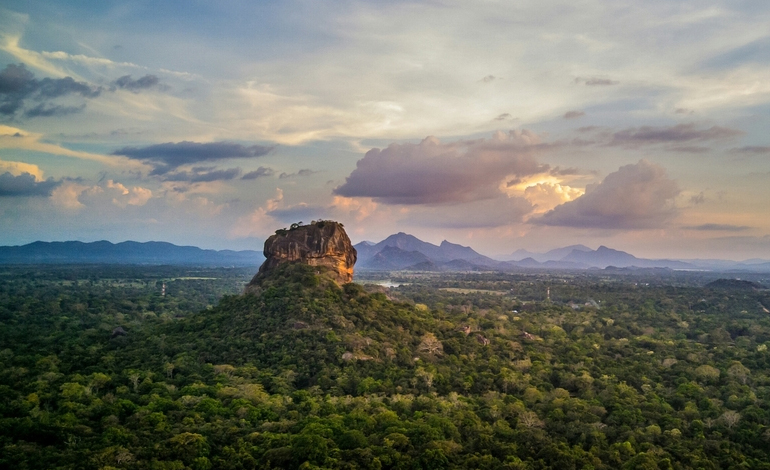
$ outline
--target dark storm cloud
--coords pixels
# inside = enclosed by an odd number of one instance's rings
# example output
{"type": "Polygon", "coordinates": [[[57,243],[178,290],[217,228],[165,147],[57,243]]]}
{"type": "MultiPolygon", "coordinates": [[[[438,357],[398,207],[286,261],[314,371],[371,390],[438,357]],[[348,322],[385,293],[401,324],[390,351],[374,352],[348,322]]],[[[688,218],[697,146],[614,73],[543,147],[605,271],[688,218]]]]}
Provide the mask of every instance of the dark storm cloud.
{"type": "Polygon", "coordinates": [[[605,78],[591,77],[593,78],[583,78],[579,77],[574,80],[575,83],[582,83],[588,86],[610,86],[619,84],[621,82],[612,80],[605,78]]]}
{"type": "Polygon", "coordinates": [[[521,177],[548,171],[549,167],[536,161],[533,154],[542,146],[534,133],[525,130],[506,133],[498,132],[489,140],[460,141],[445,144],[433,137],[428,137],[418,144],[392,144],[384,149],[372,149],[356,164],[356,168],[346,179],[345,183],[335,189],[334,194],[347,197],[369,197],[386,204],[454,204],[484,199],[492,199],[500,196],[499,186],[508,176],[521,177]]]}
{"type": "Polygon", "coordinates": [[[18,176],[14,176],[9,172],[0,175],[0,197],[19,197],[40,196],[45,197],[50,196],[52,191],[61,184],[61,181],[55,181],[51,178],[45,181],[37,182],[34,176],[28,173],[23,173],[18,176]]]}
{"type": "Polygon", "coordinates": [[[138,79],[134,80],[131,75],[126,75],[121,77],[114,81],[112,85],[117,88],[124,89],[134,92],[137,92],[159,86],[160,82],[157,76],[148,74],[138,79]]]}
{"type": "Polygon", "coordinates": [[[676,182],[668,178],[664,168],[643,159],[636,164],[623,166],[617,171],[608,175],[601,183],[587,186],[585,195],[561,205],[530,222],[541,225],[610,229],[640,229],[661,227],[677,213],[673,205],[673,200],[680,192],[676,182]]]}
{"type": "Polygon", "coordinates": [[[164,174],[163,178],[165,181],[188,182],[192,183],[233,180],[241,175],[241,168],[234,168],[223,170],[219,170],[212,167],[196,167],[188,171],[171,172],[164,174]]]}
{"type": "Polygon", "coordinates": [[[184,165],[230,159],[253,158],[263,156],[270,152],[274,147],[258,146],[245,146],[236,143],[224,142],[201,143],[184,141],[177,143],[172,142],[141,147],[126,147],[113,151],[112,155],[124,156],[133,159],[143,161],[154,166],[153,175],[162,175],[184,165]]]}
{"type": "Polygon", "coordinates": [[[564,120],[565,119],[575,119],[580,117],[585,116],[585,112],[577,110],[572,110],[567,112],[563,115],[564,120]]]}
{"type": "Polygon", "coordinates": [[[272,176],[276,173],[272,168],[260,166],[258,169],[247,173],[243,175],[241,179],[246,180],[251,180],[256,179],[262,177],[267,177],[272,176]]]}
{"type": "Polygon", "coordinates": [[[84,98],[94,98],[100,95],[103,89],[83,82],[77,82],[71,77],[67,77],[58,79],[46,78],[39,80],[22,64],[8,64],[0,73],[0,114],[10,118],[22,113],[26,117],[36,117],[59,116],[82,111],[86,105],[76,106],[63,106],[51,102],[58,98],[73,95],[78,95],[84,98]]]}
{"type": "Polygon", "coordinates": [[[753,227],[736,225],[726,224],[718,224],[710,223],[694,226],[683,227],[690,230],[705,231],[720,231],[739,232],[749,230],[753,227]]]}
{"type": "Polygon", "coordinates": [[[705,141],[724,140],[742,135],[743,131],[719,126],[713,126],[709,128],[700,129],[693,123],[664,127],[643,126],[636,128],[630,128],[615,132],[612,136],[609,145],[620,146],[635,146],[668,143],[679,143],[695,141],[705,141]]]}

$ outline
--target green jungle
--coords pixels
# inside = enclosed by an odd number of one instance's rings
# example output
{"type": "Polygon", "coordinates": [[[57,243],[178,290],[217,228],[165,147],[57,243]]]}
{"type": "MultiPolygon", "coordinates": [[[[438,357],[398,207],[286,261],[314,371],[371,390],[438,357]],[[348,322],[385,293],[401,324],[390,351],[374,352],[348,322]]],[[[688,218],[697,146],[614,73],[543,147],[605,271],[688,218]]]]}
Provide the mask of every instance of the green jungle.
{"type": "Polygon", "coordinates": [[[285,265],[265,278],[255,293],[241,295],[254,270],[139,266],[0,266],[0,467],[18,469],[443,469],[689,469],[770,468],[770,294],[767,290],[704,287],[708,281],[695,274],[495,273],[381,275],[401,287],[386,288],[368,279],[340,287],[307,265],[285,265]]]}

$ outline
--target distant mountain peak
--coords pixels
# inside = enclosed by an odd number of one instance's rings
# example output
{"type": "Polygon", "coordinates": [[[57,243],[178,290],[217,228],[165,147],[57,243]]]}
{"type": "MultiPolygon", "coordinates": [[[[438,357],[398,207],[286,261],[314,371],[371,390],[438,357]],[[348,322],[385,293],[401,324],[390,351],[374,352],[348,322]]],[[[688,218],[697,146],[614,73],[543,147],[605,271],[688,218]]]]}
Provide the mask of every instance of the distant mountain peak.
{"type": "MultiPolygon", "coordinates": [[[[429,261],[435,265],[445,264],[455,260],[462,260],[478,266],[497,266],[498,262],[482,255],[471,248],[444,240],[438,246],[431,243],[425,242],[414,236],[403,232],[399,232],[389,236],[382,241],[372,246],[360,243],[355,246],[359,252],[360,266],[364,268],[375,269],[392,269],[385,266],[400,266],[399,269],[429,261]],[[401,252],[390,249],[387,247],[397,247],[401,252]],[[407,266],[406,261],[414,261],[407,266]]],[[[423,267],[429,264],[422,264],[423,267]]]]}

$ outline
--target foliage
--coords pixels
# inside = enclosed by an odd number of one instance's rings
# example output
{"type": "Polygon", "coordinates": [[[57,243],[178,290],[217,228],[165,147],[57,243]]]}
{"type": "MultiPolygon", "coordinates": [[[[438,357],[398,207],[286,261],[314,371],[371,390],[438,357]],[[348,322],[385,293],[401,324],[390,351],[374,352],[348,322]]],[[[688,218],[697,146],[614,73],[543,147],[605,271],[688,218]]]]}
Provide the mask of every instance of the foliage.
{"type": "Polygon", "coordinates": [[[176,468],[180,469],[247,468],[522,468],[770,468],[765,450],[770,440],[768,408],[770,319],[763,309],[770,304],[768,293],[720,291],[686,284],[647,285],[638,279],[533,275],[481,275],[410,280],[413,284],[394,290],[351,284],[340,287],[304,265],[285,265],[263,280],[256,295],[239,295],[250,273],[240,270],[215,270],[193,273],[166,267],[80,268],[70,267],[6,268],[0,280],[0,468],[176,468]],[[127,335],[112,334],[120,326],[127,335]]]}

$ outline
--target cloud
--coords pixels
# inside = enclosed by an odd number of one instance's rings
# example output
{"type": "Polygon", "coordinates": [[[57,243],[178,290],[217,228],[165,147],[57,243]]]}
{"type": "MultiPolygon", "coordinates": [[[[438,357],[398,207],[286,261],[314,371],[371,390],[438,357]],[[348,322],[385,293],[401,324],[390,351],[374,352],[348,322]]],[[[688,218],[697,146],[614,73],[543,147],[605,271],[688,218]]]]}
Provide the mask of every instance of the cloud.
{"type": "Polygon", "coordinates": [[[491,82],[497,79],[498,78],[493,75],[487,75],[481,79],[482,82],[487,83],[491,82]]]}
{"type": "Polygon", "coordinates": [[[512,119],[512,115],[509,113],[503,113],[494,118],[495,121],[502,121],[512,119]]]}
{"type": "Polygon", "coordinates": [[[585,195],[563,204],[537,218],[530,219],[531,223],[542,225],[587,228],[618,229],[644,229],[661,227],[677,213],[672,201],[680,192],[676,182],[668,178],[664,168],[642,159],[637,164],[620,167],[618,171],[610,174],[600,183],[587,186],[585,195]]]}
{"type": "Polygon", "coordinates": [[[268,167],[264,167],[260,166],[258,169],[247,173],[243,175],[241,179],[246,180],[251,180],[263,177],[267,177],[275,175],[275,170],[268,167]]]}
{"type": "MultiPolygon", "coordinates": [[[[573,176],[582,175],[587,172],[574,167],[561,168],[559,165],[549,170],[549,174],[553,175],[562,176],[573,176]]],[[[592,171],[588,173],[593,173],[592,171]]]]}
{"type": "Polygon", "coordinates": [[[302,177],[305,176],[309,176],[316,173],[318,173],[321,171],[316,171],[308,169],[301,169],[295,173],[288,173],[284,172],[279,175],[279,179],[284,179],[293,177],[298,176],[302,177]]]}
{"type": "Polygon", "coordinates": [[[569,201],[573,200],[583,195],[583,191],[578,189],[556,183],[545,182],[529,186],[524,189],[524,197],[534,206],[534,210],[538,213],[543,213],[569,201]]]}
{"type": "Polygon", "coordinates": [[[112,85],[117,88],[124,89],[137,93],[137,92],[159,86],[160,82],[157,76],[148,74],[136,80],[132,79],[132,75],[126,75],[121,77],[114,81],[112,85]]]}
{"type": "Polygon", "coordinates": [[[392,144],[384,149],[370,149],[356,165],[356,169],[346,178],[345,183],[333,190],[334,194],[347,197],[371,197],[377,202],[388,204],[454,204],[484,199],[493,199],[501,195],[500,186],[510,177],[518,178],[546,171],[550,167],[538,163],[533,155],[541,146],[539,137],[530,131],[524,130],[507,133],[498,132],[489,140],[458,141],[444,144],[434,137],[428,137],[418,144],[392,144]]]}
{"type": "Polygon", "coordinates": [[[749,230],[753,227],[746,226],[726,224],[721,224],[709,223],[695,226],[688,226],[683,228],[690,230],[705,231],[720,231],[739,232],[749,230]]]}
{"type": "Polygon", "coordinates": [[[172,142],[142,147],[126,147],[116,150],[112,154],[126,157],[132,159],[139,160],[154,166],[152,174],[162,175],[183,165],[229,159],[253,158],[265,155],[274,148],[256,145],[250,146],[244,146],[240,144],[227,142],[198,143],[187,141],[177,143],[172,142]]]}
{"type": "Polygon", "coordinates": [[[88,207],[98,212],[106,210],[114,210],[114,206],[125,208],[129,206],[144,206],[153,197],[153,193],[150,189],[137,186],[128,187],[119,182],[110,179],[93,186],[88,186],[69,181],[56,188],[52,194],[53,203],[66,209],[76,210],[88,207]]]}
{"type": "Polygon", "coordinates": [[[28,70],[23,64],[8,64],[0,73],[0,94],[4,95],[17,93],[28,92],[34,87],[32,82],[35,82],[34,74],[28,70]]]}
{"type": "Polygon", "coordinates": [[[691,196],[689,200],[692,205],[697,205],[705,203],[706,200],[704,192],[701,191],[699,194],[691,196]]]}
{"type": "Polygon", "coordinates": [[[56,187],[60,185],[62,181],[56,181],[52,178],[38,182],[35,176],[29,173],[23,173],[17,176],[7,172],[0,174],[0,197],[33,197],[37,196],[48,197],[56,187]]]}
{"type": "Polygon", "coordinates": [[[668,149],[668,150],[677,152],[686,153],[698,154],[703,153],[707,153],[711,151],[711,149],[707,147],[699,146],[676,146],[668,149]]]}
{"type": "Polygon", "coordinates": [[[572,110],[567,112],[566,112],[563,117],[565,119],[575,119],[580,117],[585,116],[585,112],[577,110],[572,110]]]}
{"type": "Polygon", "coordinates": [[[575,83],[582,83],[588,86],[610,86],[619,84],[621,82],[612,80],[605,78],[591,77],[593,78],[583,78],[579,77],[574,80],[575,83]]]}
{"type": "Polygon", "coordinates": [[[150,189],[136,186],[130,189],[118,182],[109,179],[106,184],[106,189],[111,191],[113,195],[112,202],[115,205],[121,207],[126,207],[127,205],[138,206],[144,206],[152,197],[152,192],[150,189]]]}
{"type": "Polygon", "coordinates": [[[270,200],[271,208],[267,210],[260,208],[252,214],[253,220],[258,220],[271,226],[278,224],[288,224],[299,221],[307,222],[316,219],[355,220],[360,222],[375,215],[384,216],[391,220],[396,219],[399,224],[407,224],[425,227],[435,227],[455,229],[491,228],[520,223],[533,209],[532,204],[523,197],[509,197],[501,193],[498,198],[473,201],[466,203],[438,207],[432,206],[411,206],[392,213],[386,208],[378,208],[378,204],[367,198],[348,198],[337,196],[329,205],[311,204],[302,202],[285,207],[280,200],[270,200]]]}
{"type": "MultiPolygon", "coordinates": [[[[43,140],[43,134],[29,132],[15,127],[0,125],[0,149],[6,148],[19,149],[45,153],[101,162],[108,165],[118,165],[125,167],[127,162],[112,157],[81,151],[71,150],[56,144],[40,141],[43,140]]],[[[141,164],[136,163],[137,167],[141,164]]]]}
{"type": "Polygon", "coordinates": [[[277,187],[275,197],[267,200],[264,206],[258,208],[249,214],[239,218],[231,228],[229,234],[230,237],[237,238],[257,236],[268,236],[274,232],[276,224],[276,219],[268,213],[276,211],[283,202],[283,191],[277,187]]]}
{"type": "Polygon", "coordinates": [[[705,69],[732,69],[742,65],[754,63],[758,64],[765,65],[770,61],[770,37],[765,36],[760,39],[744,44],[729,51],[715,56],[706,60],[701,63],[701,67],[705,69]]]}
{"type": "Polygon", "coordinates": [[[457,229],[490,228],[506,226],[522,222],[523,218],[533,210],[532,204],[525,198],[516,196],[510,197],[502,195],[494,199],[479,200],[457,205],[434,207],[417,206],[412,208],[406,213],[402,222],[420,226],[457,229]]]}
{"type": "Polygon", "coordinates": [[[70,76],[58,79],[46,78],[40,80],[33,80],[31,86],[35,87],[42,98],[55,98],[72,94],[77,94],[87,98],[95,98],[101,94],[102,87],[95,87],[84,82],[77,82],[70,76]]]}
{"type": "Polygon", "coordinates": [[[304,203],[299,204],[284,208],[278,208],[267,212],[267,215],[277,220],[287,223],[301,221],[309,221],[318,218],[322,214],[328,212],[327,206],[315,206],[304,203]]]}
{"type": "Polygon", "coordinates": [[[252,236],[270,236],[276,228],[298,221],[308,222],[312,220],[323,219],[338,220],[348,225],[348,233],[352,235],[355,231],[361,234],[383,223],[389,226],[394,219],[392,207],[379,205],[368,198],[347,198],[335,195],[329,203],[317,202],[309,203],[303,202],[287,205],[281,189],[277,189],[274,197],[269,199],[260,207],[245,216],[239,218],[232,227],[228,235],[233,238],[238,238],[252,236]]]}
{"type": "Polygon", "coordinates": [[[59,105],[41,104],[24,112],[24,116],[29,118],[40,117],[55,117],[78,113],[83,111],[85,108],[85,104],[78,106],[67,106],[59,105]]]}
{"type": "Polygon", "coordinates": [[[742,135],[743,131],[719,126],[702,129],[698,129],[694,123],[665,127],[644,126],[636,128],[630,128],[615,132],[612,136],[609,145],[631,147],[635,146],[668,143],[678,143],[696,141],[711,141],[728,139],[742,135]]]}
{"type": "Polygon", "coordinates": [[[187,182],[194,183],[231,180],[240,176],[241,172],[241,168],[234,168],[223,170],[218,170],[213,167],[195,167],[188,171],[182,171],[165,173],[163,176],[163,181],[187,182]]]}
{"type": "Polygon", "coordinates": [[[37,54],[41,57],[47,59],[69,61],[86,65],[97,65],[111,67],[123,67],[146,68],[136,64],[128,62],[117,62],[105,58],[88,56],[81,54],[70,54],[63,51],[43,51],[39,53],[36,53],[32,51],[27,51],[28,53],[37,54]]]}
{"type": "Polygon", "coordinates": [[[35,181],[39,182],[43,180],[43,173],[38,165],[22,162],[0,160],[0,173],[4,173],[8,172],[15,176],[19,176],[25,173],[29,174],[35,177],[35,181]]]}
{"type": "Polygon", "coordinates": [[[38,117],[57,116],[79,112],[85,108],[85,104],[78,106],[67,106],[50,103],[55,99],[71,95],[79,95],[84,98],[94,98],[100,95],[102,88],[93,86],[84,82],[75,81],[72,77],[36,79],[33,73],[27,69],[24,64],[8,64],[0,73],[0,114],[11,118],[20,114],[31,118],[38,117]]]}
{"type": "Polygon", "coordinates": [[[82,208],[85,205],[79,201],[81,194],[89,187],[73,182],[66,182],[53,190],[51,196],[53,203],[66,209],[75,210],[82,208]]]}
{"type": "Polygon", "coordinates": [[[757,155],[770,154],[770,146],[745,146],[743,147],[731,149],[731,153],[744,154],[753,154],[757,155]]]}

